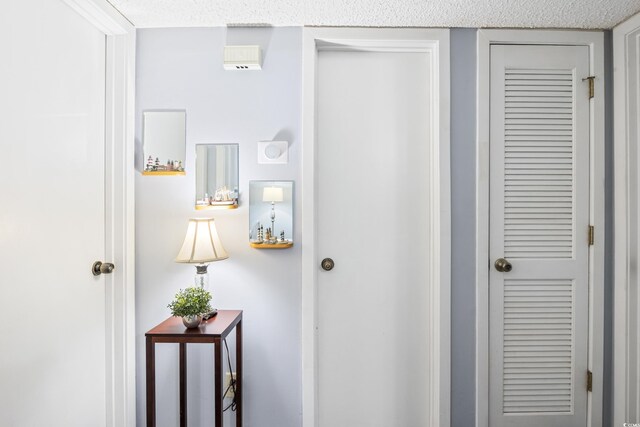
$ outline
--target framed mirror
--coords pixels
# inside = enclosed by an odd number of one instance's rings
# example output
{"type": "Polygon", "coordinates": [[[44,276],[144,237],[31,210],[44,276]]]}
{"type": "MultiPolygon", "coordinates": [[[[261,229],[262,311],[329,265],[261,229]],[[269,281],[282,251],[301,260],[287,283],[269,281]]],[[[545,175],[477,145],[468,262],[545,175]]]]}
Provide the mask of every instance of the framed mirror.
{"type": "Polygon", "coordinates": [[[227,208],[237,208],[239,197],[239,148],[238,144],[198,144],[196,148],[196,209],[227,208]]]}
{"type": "Polygon", "coordinates": [[[143,151],[145,160],[143,175],[185,175],[184,167],[186,152],[186,111],[148,111],[143,113],[143,151]]]}
{"type": "Polygon", "coordinates": [[[250,181],[249,186],[250,199],[249,204],[250,230],[249,234],[251,247],[261,249],[280,249],[293,247],[293,181],[250,181]]]}

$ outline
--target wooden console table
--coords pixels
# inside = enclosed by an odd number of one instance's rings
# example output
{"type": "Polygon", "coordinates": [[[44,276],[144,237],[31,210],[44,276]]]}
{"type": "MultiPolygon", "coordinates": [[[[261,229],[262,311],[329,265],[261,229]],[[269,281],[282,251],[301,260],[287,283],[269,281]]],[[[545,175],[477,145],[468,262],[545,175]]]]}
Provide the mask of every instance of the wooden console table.
{"type": "Polygon", "coordinates": [[[236,386],[235,391],[236,405],[236,427],[242,427],[242,310],[219,310],[216,316],[204,322],[199,328],[187,329],[183,324],[181,318],[172,316],[146,333],[146,379],[147,427],[156,427],[155,366],[155,343],[179,343],[180,403],[180,427],[187,427],[187,377],[186,367],[187,349],[186,344],[193,343],[214,343],[215,361],[214,373],[215,379],[214,393],[215,413],[215,427],[223,427],[223,380],[224,366],[222,342],[235,327],[236,331],[236,386]]]}

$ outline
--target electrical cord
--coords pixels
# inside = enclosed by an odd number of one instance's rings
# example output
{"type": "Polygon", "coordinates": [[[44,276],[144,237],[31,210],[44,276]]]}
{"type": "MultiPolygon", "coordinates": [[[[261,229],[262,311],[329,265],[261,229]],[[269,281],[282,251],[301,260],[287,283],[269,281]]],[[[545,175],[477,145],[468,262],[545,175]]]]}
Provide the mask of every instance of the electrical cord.
{"type": "Polygon", "coordinates": [[[228,366],[230,375],[230,379],[229,384],[225,390],[223,394],[223,400],[227,395],[230,389],[233,391],[233,400],[228,406],[223,409],[223,413],[230,409],[235,412],[237,408],[236,380],[232,369],[231,362],[230,354],[226,339],[226,337],[223,341],[226,350],[228,366]]]}

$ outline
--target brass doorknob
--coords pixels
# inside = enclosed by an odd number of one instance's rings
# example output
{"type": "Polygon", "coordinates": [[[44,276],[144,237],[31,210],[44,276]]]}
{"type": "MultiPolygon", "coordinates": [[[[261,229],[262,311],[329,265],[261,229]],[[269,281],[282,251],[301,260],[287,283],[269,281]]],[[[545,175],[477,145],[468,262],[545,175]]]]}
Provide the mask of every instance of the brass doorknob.
{"type": "Polygon", "coordinates": [[[512,269],[512,264],[504,258],[500,258],[495,261],[494,265],[497,271],[502,272],[510,272],[512,269]]]}
{"type": "Polygon", "coordinates": [[[333,269],[335,265],[334,261],[330,258],[326,258],[321,261],[321,266],[325,271],[329,271],[333,269]]]}
{"type": "Polygon", "coordinates": [[[115,268],[115,265],[111,263],[104,263],[100,261],[96,261],[93,265],[92,268],[92,272],[94,276],[98,276],[102,274],[111,274],[115,268]]]}

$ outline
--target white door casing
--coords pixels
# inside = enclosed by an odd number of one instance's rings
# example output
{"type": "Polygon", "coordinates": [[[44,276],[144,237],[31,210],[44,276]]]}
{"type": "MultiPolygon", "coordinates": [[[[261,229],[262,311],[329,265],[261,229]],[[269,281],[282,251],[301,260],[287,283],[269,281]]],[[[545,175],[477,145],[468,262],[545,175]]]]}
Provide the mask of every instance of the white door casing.
{"type": "Polygon", "coordinates": [[[587,414],[587,378],[589,177],[589,94],[581,80],[589,76],[589,53],[587,46],[516,46],[494,45],[491,49],[490,198],[490,262],[505,257],[514,268],[508,272],[501,272],[489,265],[490,318],[489,323],[490,354],[489,358],[490,402],[489,424],[494,427],[513,426],[585,426],[587,414]]]}
{"type": "MultiPolygon", "coordinates": [[[[599,427],[602,423],[602,397],[603,289],[604,259],[603,255],[604,195],[604,157],[603,36],[601,32],[530,30],[478,30],[478,113],[477,124],[478,128],[477,209],[477,318],[476,332],[477,354],[476,427],[492,426],[489,397],[492,372],[490,366],[490,296],[500,298],[502,290],[489,289],[490,275],[495,256],[490,248],[489,230],[493,215],[490,211],[490,160],[493,155],[489,145],[490,125],[489,106],[491,93],[490,76],[490,52],[496,45],[547,45],[584,46],[589,50],[588,73],[595,76],[595,97],[590,102],[588,137],[589,141],[589,174],[588,178],[589,190],[588,216],[590,224],[595,226],[594,245],[588,248],[590,256],[588,302],[588,369],[593,372],[593,392],[587,395],[586,425],[599,427]]],[[[585,238],[587,231],[576,231],[575,239],[585,238]]],[[[587,90],[587,82],[582,89],[587,90]]],[[[517,284],[515,279],[510,285],[517,284]]],[[[510,297],[514,294],[511,287],[510,297]]],[[[513,241],[508,245],[518,244],[513,241]]]]}
{"type": "Polygon", "coordinates": [[[638,346],[640,342],[640,317],[639,313],[640,301],[638,266],[640,262],[640,230],[638,226],[640,219],[639,202],[640,176],[637,171],[640,163],[640,151],[638,147],[640,136],[640,15],[636,15],[613,29],[614,67],[614,132],[615,228],[614,232],[615,248],[614,329],[613,390],[613,425],[618,426],[624,423],[640,423],[640,350],[638,346]]]}
{"type": "MultiPolygon", "coordinates": [[[[308,427],[323,425],[324,420],[319,420],[318,397],[318,386],[321,382],[318,377],[318,345],[319,299],[318,280],[320,256],[317,223],[320,179],[319,168],[331,166],[319,164],[317,133],[318,107],[318,51],[324,49],[341,51],[422,53],[426,55],[431,78],[429,89],[432,95],[428,101],[431,127],[429,131],[428,157],[424,166],[429,174],[428,191],[429,218],[425,228],[428,232],[429,257],[425,261],[429,267],[429,276],[426,290],[428,309],[428,327],[418,331],[426,335],[429,345],[427,374],[428,382],[428,426],[449,426],[449,266],[450,240],[449,217],[450,213],[449,194],[449,137],[448,30],[334,29],[304,29],[304,100],[303,195],[303,329],[303,426],[308,427]]],[[[384,228],[384,207],[373,214],[380,216],[381,227],[384,228]]],[[[409,203],[405,206],[397,206],[392,209],[409,209],[409,203]]],[[[397,241],[397,236],[385,236],[392,242],[397,241]]],[[[393,151],[393,141],[389,141],[388,148],[393,151]]]]}
{"type": "MultiPolygon", "coordinates": [[[[18,422],[26,426],[45,416],[48,426],[72,420],[73,413],[84,414],[90,411],[102,416],[95,420],[96,425],[133,426],[135,422],[135,401],[133,227],[133,71],[135,41],[133,27],[105,0],[75,1],[9,2],[1,19],[4,39],[12,41],[3,45],[13,53],[6,56],[3,81],[14,86],[4,94],[15,94],[16,98],[6,97],[0,103],[4,117],[13,117],[11,125],[4,127],[8,137],[3,139],[3,157],[12,159],[5,171],[13,177],[5,181],[12,189],[5,197],[1,235],[8,237],[30,219],[39,227],[46,226],[35,241],[24,238],[35,230],[26,230],[19,247],[32,245],[50,250],[45,264],[34,258],[32,267],[4,286],[20,286],[20,282],[38,283],[30,291],[29,311],[39,314],[28,316],[25,337],[32,328],[47,338],[39,350],[46,358],[44,362],[30,364],[24,373],[22,394],[18,389],[2,390],[22,399],[23,403],[4,413],[4,422],[18,422]],[[53,379],[60,374],[60,367],[75,364],[71,372],[103,386],[101,409],[75,402],[81,410],[74,410],[72,397],[55,391],[61,387],[71,387],[78,382],[71,376],[62,381],[53,379]],[[98,242],[100,259],[116,262],[115,274],[93,281],[85,257],[98,254],[91,249],[98,242]],[[59,231],[52,223],[53,218],[72,223],[84,233],[85,245],[77,239],[46,240],[59,231]],[[40,377],[38,393],[50,394],[50,405],[63,398],[60,407],[39,406],[35,411],[27,405],[37,405],[36,395],[24,394],[29,386],[28,375],[40,377]],[[87,66],[95,55],[99,56],[98,72],[102,80],[83,87],[83,76],[92,75],[87,66]],[[68,319],[68,315],[75,312],[81,326],[96,326],[91,335],[92,345],[68,319]],[[104,361],[102,369],[89,374],[88,351],[100,351],[96,359],[104,361]],[[40,297],[51,294],[52,298],[43,309],[36,308],[40,297]],[[85,287],[72,280],[88,273],[85,287]],[[99,225],[88,226],[95,213],[101,218],[99,225]],[[86,190],[91,192],[79,202],[71,202],[86,190]],[[92,292],[96,305],[81,298],[92,292]],[[85,46],[84,59],[75,55],[80,46],[85,46]],[[86,117],[83,108],[86,102],[94,103],[86,117]],[[61,257],[53,269],[45,266],[57,257],[61,257]],[[66,308],[62,301],[73,301],[77,308],[66,308]],[[12,137],[10,135],[24,120],[26,125],[12,137]],[[78,37],[73,35],[83,27],[88,35],[78,37]],[[14,90],[25,83],[27,88],[20,95],[14,90]],[[67,174],[73,174],[72,184],[64,184],[67,174]],[[32,137],[47,128],[47,137],[32,137]],[[46,169],[63,171],[46,176],[46,169]],[[56,136],[67,135],[56,145],[56,136]],[[94,178],[83,176],[81,171],[89,172],[94,178]],[[20,138],[25,140],[24,146],[18,147],[20,138]],[[24,192],[35,185],[37,191],[24,192]],[[47,322],[36,321],[44,315],[47,322]],[[57,323],[63,322],[63,328],[53,326],[57,323]],[[86,146],[77,145],[86,138],[86,146]],[[49,155],[50,163],[41,163],[49,155]],[[22,208],[24,215],[14,216],[22,208]],[[52,182],[63,186],[52,188],[52,182]],[[14,166],[19,173],[10,173],[14,166]],[[68,341],[76,332],[75,341],[68,341]],[[101,184],[90,180],[100,178],[101,184]],[[67,74],[64,67],[71,67],[67,74]]],[[[16,264],[4,269],[5,274],[13,274],[16,264]]],[[[89,390],[76,390],[86,394],[85,398],[90,399],[89,390]]]]}

